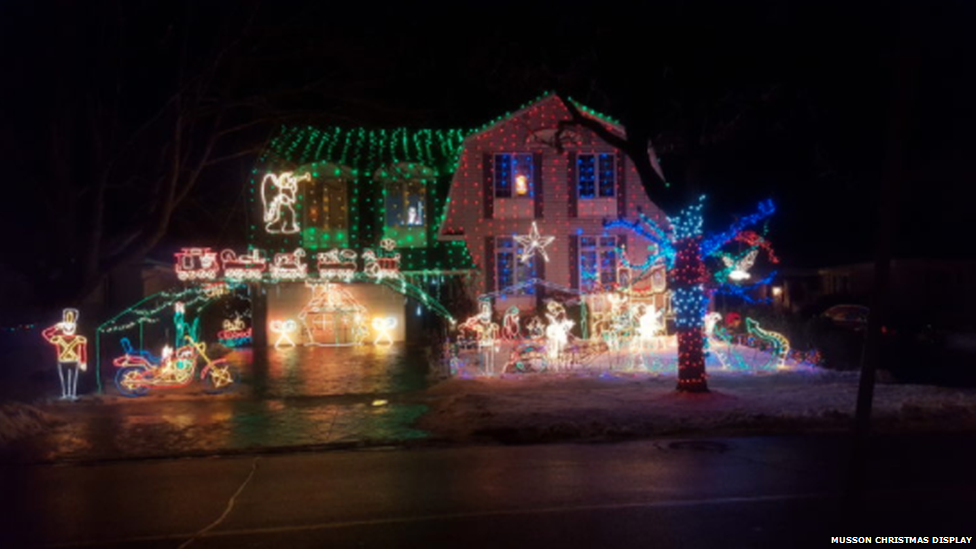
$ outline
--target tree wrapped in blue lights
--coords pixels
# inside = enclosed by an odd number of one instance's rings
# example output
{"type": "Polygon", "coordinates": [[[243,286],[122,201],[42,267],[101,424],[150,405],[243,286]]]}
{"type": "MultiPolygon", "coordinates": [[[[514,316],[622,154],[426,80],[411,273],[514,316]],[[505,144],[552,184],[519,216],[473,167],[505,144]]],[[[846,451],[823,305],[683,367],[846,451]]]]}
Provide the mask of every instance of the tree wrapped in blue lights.
{"type": "MultiPolygon", "coordinates": [[[[702,211],[705,197],[701,196],[698,203],[686,208],[676,216],[668,218],[670,232],[644,214],[638,221],[618,220],[606,223],[606,228],[624,227],[656,245],[656,252],[642,265],[626,265],[631,268],[645,272],[662,259],[666,262],[670,273],[673,303],[678,343],[678,390],[689,392],[708,392],[705,365],[704,319],[710,291],[719,291],[747,297],[749,290],[769,281],[771,276],[751,286],[740,286],[729,281],[729,267],[716,274],[714,285],[706,267],[706,259],[714,257],[722,257],[721,248],[729,242],[737,240],[749,243],[751,250],[762,246],[773,257],[765,240],[746,229],[770,217],[776,211],[773,202],[769,200],[760,203],[756,212],[740,219],[724,231],[704,235],[702,211]]],[[[733,265],[745,258],[732,258],[726,265],[731,261],[733,265]]]]}

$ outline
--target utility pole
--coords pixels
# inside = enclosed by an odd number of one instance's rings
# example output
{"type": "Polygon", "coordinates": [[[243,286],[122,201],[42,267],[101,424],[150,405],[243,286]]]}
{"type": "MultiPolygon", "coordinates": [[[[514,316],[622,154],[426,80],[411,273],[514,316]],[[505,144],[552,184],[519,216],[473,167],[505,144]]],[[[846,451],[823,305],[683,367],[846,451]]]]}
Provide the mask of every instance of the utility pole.
{"type": "Polygon", "coordinates": [[[875,260],[870,312],[862,355],[853,434],[853,443],[847,490],[845,517],[853,519],[858,516],[860,499],[865,485],[866,464],[876,372],[880,357],[882,334],[888,314],[891,258],[897,218],[898,200],[906,178],[906,158],[912,126],[914,101],[917,87],[919,67],[918,30],[922,23],[916,13],[916,3],[911,0],[902,0],[899,4],[899,28],[894,38],[895,59],[894,63],[885,151],[879,188],[877,232],[875,238],[875,260]]]}

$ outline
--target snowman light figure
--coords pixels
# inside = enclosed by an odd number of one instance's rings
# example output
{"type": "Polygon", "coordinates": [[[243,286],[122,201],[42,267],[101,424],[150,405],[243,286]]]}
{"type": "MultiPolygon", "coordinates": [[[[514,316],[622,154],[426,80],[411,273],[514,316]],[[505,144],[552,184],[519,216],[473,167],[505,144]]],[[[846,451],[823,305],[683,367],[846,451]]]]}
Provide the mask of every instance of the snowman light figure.
{"type": "Polygon", "coordinates": [[[58,370],[62,391],[62,399],[77,400],[77,395],[76,391],[79,371],[87,371],[87,339],[83,336],[76,334],[79,313],[77,309],[63,309],[63,321],[44,330],[41,335],[49,342],[54,345],[57,351],[58,370]]]}

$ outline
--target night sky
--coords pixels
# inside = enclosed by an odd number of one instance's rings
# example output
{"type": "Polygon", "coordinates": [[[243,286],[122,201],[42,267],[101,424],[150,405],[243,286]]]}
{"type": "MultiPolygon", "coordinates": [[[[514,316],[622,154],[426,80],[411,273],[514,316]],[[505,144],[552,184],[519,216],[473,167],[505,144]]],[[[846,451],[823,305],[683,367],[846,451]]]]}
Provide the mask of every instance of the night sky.
{"type": "MultiPolygon", "coordinates": [[[[51,196],[91,206],[90,186],[105,159],[97,154],[129,134],[140,137],[111,169],[106,230],[124,244],[125,232],[145,218],[155,197],[146,191],[155,155],[168,140],[165,126],[144,125],[191,76],[217,57],[221,63],[199,108],[241,104],[228,118],[249,128],[218,144],[215,155],[231,155],[260,147],[281,123],[385,127],[474,128],[550,90],[568,95],[635,128],[648,129],[672,187],[658,185],[651,197],[672,214],[698,192],[709,195],[706,222],[717,228],[752,210],[759,200],[772,196],[781,208],[769,228],[785,267],[812,267],[871,259],[882,170],[895,111],[908,125],[895,255],[899,257],[972,257],[974,247],[964,244],[970,206],[963,194],[976,175],[969,158],[974,147],[974,42],[969,31],[976,9],[971,2],[836,2],[743,2],[652,1],[639,9],[616,3],[560,3],[552,9],[526,8],[515,2],[474,3],[424,11],[408,5],[335,8],[320,2],[98,2],[82,7],[63,2],[5,2],[0,8],[0,43],[5,69],[1,149],[7,154],[9,200],[4,204],[3,221],[22,235],[7,245],[13,252],[58,248],[90,228],[82,210],[65,222],[51,196]],[[908,89],[910,100],[892,108],[896,89],[908,89]]],[[[164,258],[177,245],[238,243],[243,236],[243,190],[256,156],[245,154],[206,170],[174,215],[163,239],[148,253],[164,258]]],[[[32,273],[44,272],[58,261],[37,258],[32,273]]],[[[187,150],[202,142],[202,129],[187,150]]]]}

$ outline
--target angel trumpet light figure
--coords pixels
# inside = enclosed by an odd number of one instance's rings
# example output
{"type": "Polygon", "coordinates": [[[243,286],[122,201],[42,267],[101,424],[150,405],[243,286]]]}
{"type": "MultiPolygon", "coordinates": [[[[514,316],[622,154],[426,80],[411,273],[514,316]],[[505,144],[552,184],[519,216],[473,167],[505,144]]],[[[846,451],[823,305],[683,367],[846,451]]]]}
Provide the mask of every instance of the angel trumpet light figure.
{"type": "Polygon", "coordinates": [[[87,368],[87,339],[83,336],[76,334],[79,313],[77,309],[68,308],[63,310],[63,320],[55,325],[44,330],[41,335],[49,342],[54,345],[57,351],[58,370],[62,391],[62,399],[77,400],[77,384],[79,371],[84,372],[87,368]]]}
{"type": "Polygon", "coordinates": [[[298,182],[303,181],[311,181],[311,173],[306,172],[300,176],[296,176],[290,171],[279,174],[269,173],[264,176],[261,187],[263,207],[264,207],[263,218],[266,230],[270,234],[291,234],[298,233],[300,229],[297,222],[297,216],[295,206],[298,196],[298,182]]]}

